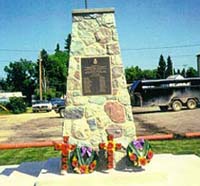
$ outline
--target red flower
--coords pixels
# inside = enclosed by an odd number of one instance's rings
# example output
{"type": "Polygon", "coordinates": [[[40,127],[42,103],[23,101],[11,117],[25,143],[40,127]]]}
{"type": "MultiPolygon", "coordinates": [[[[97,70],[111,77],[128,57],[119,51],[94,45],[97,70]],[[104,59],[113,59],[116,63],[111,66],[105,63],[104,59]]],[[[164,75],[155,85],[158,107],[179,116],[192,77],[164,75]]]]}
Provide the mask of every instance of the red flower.
{"type": "Polygon", "coordinates": [[[93,170],[94,168],[95,170],[96,165],[96,161],[93,161],[89,166],[89,168],[93,170]]]}
{"type": "Polygon", "coordinates": [[[108,156],[108,162],[113,162],[113,158],[114,160],[113,156],[108,156]]]}
{"type": "Polygon", "coordinates": [[[68,142],[69,136],[64,136],[63,139],[63,140],[66,144],[68,142]]]}
{"type": "Polygon", "coordinates": [[[111,142],[109,142],[107,146],[107,150],[108,148],[109,150],[114,148],[114,144],[111,142]]]}
{"type": "Polygon", "coordinates": [[[76,147],[76,145],[72,144],[70,150],[72,150],[73,151],[76,147]]]}
{"type": "Polygon", "coordinates": [[[107,166],[108,169],[112,169],[113,167],[113,163],[111,164],[110,162],[107,166]]]}
{"type": "Polygon", "coordinates": [[[121,149],[122,145],[120,143],[116,143],[116,148],[117,150],[121,149]]]}
{"type": "Polygon", "coordinates": [[[73,161],[72,162],[72,166],[74,167],[78,167],[78,162],[79,161],[75,160],[73,161]]]}
{"type": "Polygon", "coordinates": [[[54,146],[55,150],[61,150],[62,148],[62,144],[55,143],[54,146]]]}
{"type": "Polygon", "coordinates": [[[153,155],[153,151],[151,150],[150,149],[147,155],[147,158],[150,159],[152,159],[153,155]]]}
{"type": "Polygon", "coordinates": [[[62,155],[64,156],[68,156],[68,151],[66,150],[62,150],[62,155]]]}
{"type": "Polygon", "coordinates": [[[62,162],[65,163],[67,162],[67,158],[66,157],[62,157],[62,162]]]}
{"type": "Polygon", "coordinates": [[[132,154],[129,155],[130,160],[132,161],[136,161],[137,160],[137,156],[136,155],[132,153],[132,154]]]}
{"type": "Polygon", "coordinates": [[[113,135],[109,134],[108,136],[108,140],[109,140],[113,141],[114,137],[113,135]]]}
{"type": "Polygon", "coordinates": [[[85,165],[81,165],[80,167],[80,171],[81,173],[85,173],[87,169],[87,166],[85,165]]]}
{"type": "Polygon", "coordinates": [[[113,155],[113,150],[108,150],[107,153],[109,156],[113,155]]]}
{"type": "Polygon", "coordinates": [[[62,150],[61,148],[62,152],[63,153],[61,154],[66,156],[68,153],[70,147],[69,144],[62,144],[62,150]]]}
{"type": "Polygon", "coordinates": [[[105,143],[100,143],[99,145],[100,149],[104,149],[105,147],[105,143]]]}
{"type": "Polygon", "coordinates": [[[62,164],[62,168],[60,169],[64,170],[67,170],[67,165],[66,164],[62,164]]]}
{"type": "Polygon", "coordinates": [[[142,158],[144,157],[140,158],[139,157],[139,161],[140,165],[144,166],[144,164],[145,166],[147,162],[146,158],[142,158]]]}

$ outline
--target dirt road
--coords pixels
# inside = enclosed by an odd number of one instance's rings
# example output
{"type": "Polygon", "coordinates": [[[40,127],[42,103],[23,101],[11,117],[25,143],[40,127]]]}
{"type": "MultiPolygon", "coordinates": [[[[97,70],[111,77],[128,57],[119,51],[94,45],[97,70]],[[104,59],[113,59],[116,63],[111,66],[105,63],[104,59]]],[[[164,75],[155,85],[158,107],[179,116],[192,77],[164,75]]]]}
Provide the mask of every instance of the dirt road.
{"type": "MultiPolygon", "coordinates": [[[[30,141],[47,140],[62,140],[62,125],[63,119],[59,117],[60,116],[53,111],[48,113],[33,113],[14,115],[6,115],[0,116],[0,143],[7,142],[11,143],[20,142],[30,141]]],[[[138,108],[134,107],[133,110],[133,114],[136,126],[137,135],[165,134],[172,133],[178,134],[182,134],[186,132],[200,132],[200,108],[193,110],[183,110],[179,112],[171,112],[173,111],[165,112],[160,112],[159,108],[155,107],[143,108],[138,108]]]]}
{"type": "Polygon", "coordinates": [[[53,111],[52,112],[46,113],[31,113],[15,115],[10,115],[0,116],[0,143],[3,142],[8,142],[12,143],[19,142],[31,141],[48,140],[61,140],[62,138],[62,121],[63,119],[59,117],[60,116],[53,111]]]}
{"type": "Polygon", "coordinates": [[[185,110],[187,109],[177,112],[171,111],[165,112],[161,112],[158,107],[147,107],[142,108],[138,107],[139,108],[134,107],[136,108],[133,108],[133,115],[135,120],[137,132],[137,134],[141,135],[158,134],[166,134],[170,133],[177,134],[183,134],[187,132],[200,132],[200,108],[193,110],[185,110]]]}

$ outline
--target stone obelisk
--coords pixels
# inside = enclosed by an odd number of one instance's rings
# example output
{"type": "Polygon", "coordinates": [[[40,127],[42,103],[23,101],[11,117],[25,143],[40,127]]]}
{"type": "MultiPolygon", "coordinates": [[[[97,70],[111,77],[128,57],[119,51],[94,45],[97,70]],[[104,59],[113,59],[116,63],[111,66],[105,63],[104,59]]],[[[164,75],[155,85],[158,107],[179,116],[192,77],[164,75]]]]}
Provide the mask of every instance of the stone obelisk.
{"type": "Polygon", "coordinates": [[[69,136],[69,142],[80,146],[85,145],[97,148],[99,143],[107,141],[107,135],[112,133],[115,141],[121,143],[125,148],[128,143],[136,137],[135,128],[130,103],[130,99],[126,84],[125,76],[121,58],[118,35],[116,28],[114,12],[115,12],[113,8],[107,9],[92,9],[74,10],[72,13],[73,24],[72,22],[72,35],[70,53],[69,70],[67,80],[67,102],[63,127],[63,136],[69,136]]]}

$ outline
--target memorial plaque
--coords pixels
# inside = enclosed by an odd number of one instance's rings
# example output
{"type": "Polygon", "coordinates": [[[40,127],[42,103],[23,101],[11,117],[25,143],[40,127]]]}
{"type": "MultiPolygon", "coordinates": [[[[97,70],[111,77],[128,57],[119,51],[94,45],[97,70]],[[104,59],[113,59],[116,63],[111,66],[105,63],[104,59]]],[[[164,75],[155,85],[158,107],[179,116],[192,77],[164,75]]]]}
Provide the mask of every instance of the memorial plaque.
{"type": "Polygon", "coordinates": [[[98,57],[94,58],[82,58],[81,61],[82,81],[83,96],[84,95],[100,95],[111,94],[111,83],[110,68],[110,64],[109,57],[98,57]]]}

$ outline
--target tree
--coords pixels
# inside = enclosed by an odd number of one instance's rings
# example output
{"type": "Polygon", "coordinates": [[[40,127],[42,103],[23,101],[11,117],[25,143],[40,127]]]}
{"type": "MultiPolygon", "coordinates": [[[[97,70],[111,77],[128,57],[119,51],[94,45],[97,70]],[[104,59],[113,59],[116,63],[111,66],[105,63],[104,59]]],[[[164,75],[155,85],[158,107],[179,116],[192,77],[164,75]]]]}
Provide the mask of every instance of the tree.
{"type": "Polygon", "coordinates": [[[184,67],[181,72],[181,75],[184,77],[186,77],[186,71],[184,67]]]}
{"type": "Polygon", "coordinates": [[[7,86],[7,91],[21,91],[26,97],[26,99],[30,105],[32,97],[32,96],[36,87],[35,75],[36,71],[36,64],[31,61],[29,61],[25,59],[20,59],[19,61],[10,63],[9,66],[5,66],[4,70],[7,74],[6,80],[7,86]]]}
{"type": "Polygon", "coordinates": [[[127,83],[131,83],[135,80],[143,78],[142,77],[142,71],[137,65],[136,67],[132,66],[129,68],[127,67],[125,70],[126,79],[127,83]]]}
{"type": "Polygon", "coordinates": [[[0,92],[3,91],[7,91],[8,89],[8,85],[5,79],[3,78],[1,79],[0,80],[0,92]]]}
{"type": "Polygon", "coordinates": [[[66,38],[65,41],[65,47],[64,47],[67,52],[69,53],[70,52],[71,38],[71,34],[68,34],[67,40],[66,38]]]}
{"type": "Polygon", "coordinates": [[[131,67],[127,67],[125,70],[126,79],[127,83],[131,83],[135,80],[148,79],[155,79],[156,77],[156,72],[155,68],[154,70],[144,70],[140,69],[137,65],[136,67],[132,66],[131,67]]]}
{"type": "Polygon", "coordinates": [[[175,74],[181,74],[181,73],[180,69],[177,69],[177,73],[175,74]]]}
{"type": "Polygon", "coordinates": [[[56,46],[55,52],[59,52],[60,50],[60,46],[58,42],[56,46]]]}
{"type": "Polygon", "coordinates": [[[69,56],[67,52],[59,51],[52,55],[49,55],[48,60],[49,65],[47,69],[47,73],[49,82],[49,88],[55,88],[57,96],[59,96],[59,97],[66,94],[66,80],[68,69],[67,70],[68,64],[68,62],[69,56]]]}
{"type": "Polygon", "coordinates": [[[173,64],[170,56],[168,56],[167,61],[167,69],[166,67],[165,77],[167,77],[173,74],[173,64]]]}
{"type": "Polygon", "coordinates": [[[156,75],[158,79],[165,79],[166,77],[165,71],[166,69],[166,63],[164,59],[163,55],[160,55],[159,64],[157,70],[157,75],[156,75]]]}
{"type": "Polygon", "coordinates": [[[147,69],[149,70],[143,70],[142,74],[143,72],[143,77],[142,75],[143,79],[156,79],[157,70],[155,69],[151,70],[147,69]]]}
{"type": "Polygon", "coordinates": [[[197,69],[196,71],[193,67],[189,67],[186,72],[186,77],[197,77],[197,69]]]}

